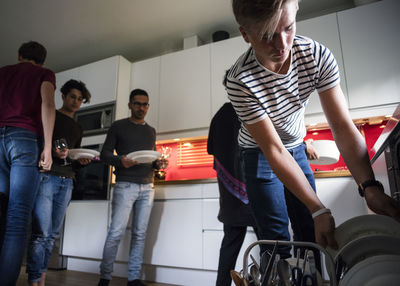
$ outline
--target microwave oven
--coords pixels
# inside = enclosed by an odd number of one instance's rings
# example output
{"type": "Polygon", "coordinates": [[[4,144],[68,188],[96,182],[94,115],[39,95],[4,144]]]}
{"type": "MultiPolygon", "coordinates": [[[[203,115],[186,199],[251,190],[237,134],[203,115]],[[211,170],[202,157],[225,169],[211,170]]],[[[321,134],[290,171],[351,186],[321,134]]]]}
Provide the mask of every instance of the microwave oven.
{"type": "Polygon", "coordinates": [[[109,102],[109,103],[98,105],[91,107],[81,109],[75,113],[75,119],[81,126],[83,130],[83,136],[93,135],[98,134],[106,133],[111,126],[115,118],[115,102],[109,102]]]}

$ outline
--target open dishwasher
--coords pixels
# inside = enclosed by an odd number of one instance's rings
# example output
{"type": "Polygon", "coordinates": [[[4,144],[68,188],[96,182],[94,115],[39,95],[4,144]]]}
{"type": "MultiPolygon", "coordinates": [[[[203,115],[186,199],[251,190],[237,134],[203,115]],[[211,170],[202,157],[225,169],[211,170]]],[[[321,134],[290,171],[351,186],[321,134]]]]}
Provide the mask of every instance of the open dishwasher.
{"type": "Polygon", "coordinates": [[[363,215],[349,220],[338,226],[334,233],[339,246],[338,250],[326,249],[314,243],[302,242],[263,240],[257,241],[248,246],[243,256],[243,268],[241,272],[231,271],[232,278],[236,286],[323,286],[327,285],[334,286],[398,286],[400,279],[400,223],[389,217],[378,215],[363,215]],[[261,255],[260,260],[256,261],[250,252],[254,247],[263,244],[273,246],[273,250],[265,252],[261,255]],[[279,246],[290,246],[294,247],[295,258],[280,259],[278,252],[279,246]],[[318,256],[322,256],[321,267],[318,267],[318,256]]]}

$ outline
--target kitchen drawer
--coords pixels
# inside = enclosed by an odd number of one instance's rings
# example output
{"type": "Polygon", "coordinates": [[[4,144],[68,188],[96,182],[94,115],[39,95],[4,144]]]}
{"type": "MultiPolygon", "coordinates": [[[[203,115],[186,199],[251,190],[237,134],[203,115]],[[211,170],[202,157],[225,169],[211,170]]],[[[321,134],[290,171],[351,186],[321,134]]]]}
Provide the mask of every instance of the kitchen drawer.
{"type": "Polygon", "coordinates": [[[202,197],[202,185],[200,184],[179,184],[175,185],[163,185],[165,186],[159,185],[155,186],[156,191],[155,194],[155,200],[159,200],[182,199],[201,199],[202,197]]]}

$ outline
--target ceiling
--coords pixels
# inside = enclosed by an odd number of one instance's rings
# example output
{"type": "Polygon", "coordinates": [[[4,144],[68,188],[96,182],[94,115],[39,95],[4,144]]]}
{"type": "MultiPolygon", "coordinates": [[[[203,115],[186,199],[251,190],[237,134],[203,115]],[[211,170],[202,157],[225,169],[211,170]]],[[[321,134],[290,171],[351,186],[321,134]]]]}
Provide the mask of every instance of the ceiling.
{"type": "MultiPolygon", "coordinates": [[[[17,63],[17,51],[21,43],[31,40],[39,41],[47,48],[48,54],[45,66],[57,72],[116,55],[121,55],[132,62],[164,54],[182,49],[184,38],[197,35],[203,43],[210,43],[213,31],[222,30],[228,31],[232,37],[238,35],[237,27],[230,6],[230,0],[72,0],[41,0],[37,1],[27,0],[0,0],[0,35],[1,43],[0,66],[17,63]]],[[[301,0],[298,20],[306,19],[312,17],[354,7],[353,0],[301,0]]]]}

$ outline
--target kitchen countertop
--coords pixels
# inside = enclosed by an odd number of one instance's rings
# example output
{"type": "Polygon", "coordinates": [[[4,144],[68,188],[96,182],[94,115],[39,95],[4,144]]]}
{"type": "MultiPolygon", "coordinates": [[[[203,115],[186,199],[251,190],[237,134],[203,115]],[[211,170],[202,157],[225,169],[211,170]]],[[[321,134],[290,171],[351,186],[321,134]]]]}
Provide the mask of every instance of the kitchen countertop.
{"type": "Polygon", "coordinates": [[[214,178],[208,178],[206,179],[198,179],[180,180],[172,180],[168,181],[160,180],[155,179],[154,182],[155,185],[166,185],[185,184],[195,184],[212,183],[216,183],[218,179],[214,178]]]}
{"type": "MultiPolygon", "coordinates": [[[[181,180],[169,180],[171,181],[157,180],[157,179],[154,181],[155,185],[165,185],[186,184],[195,184],[212,183],[216,183],[218,179],[214,178],[209,178],[205,179],[201,179],[181,180]]],[[[346,177],[351,176],[350,172],[347,170],[341,170],[339,171],[318,171],[314,172],[314,177],[317,178],[321,178],[340,177],[346,177]]]]}

